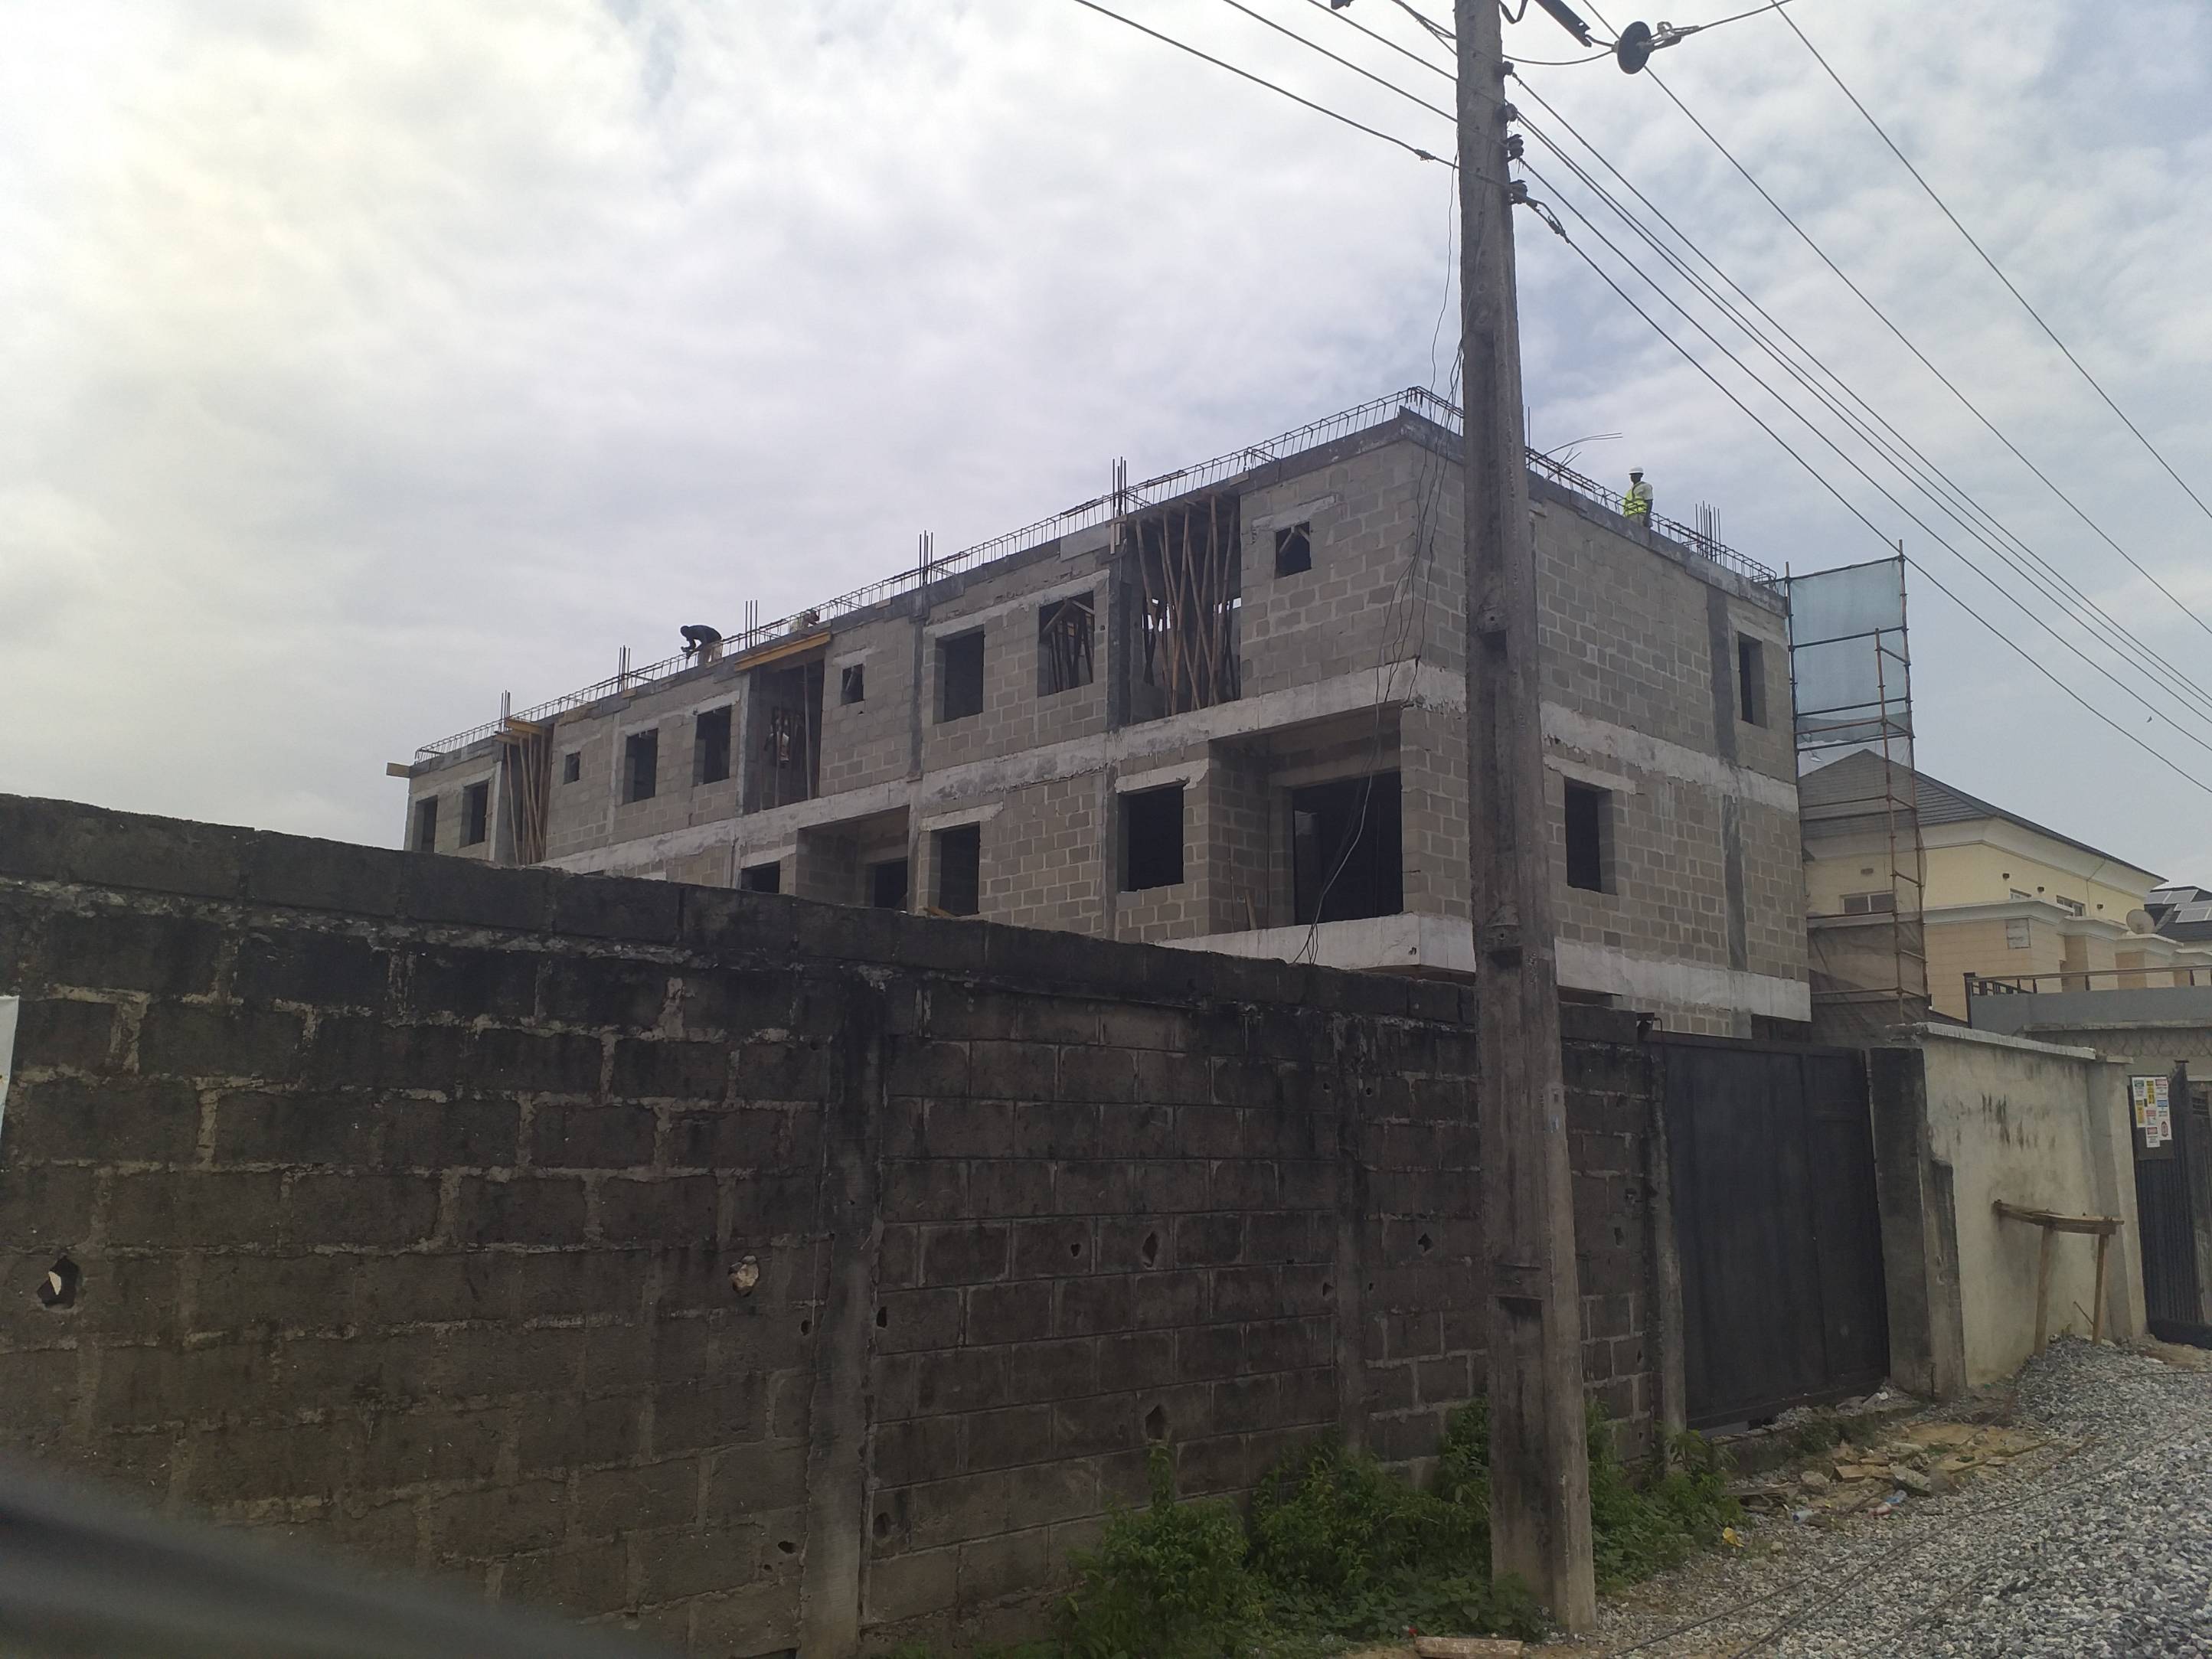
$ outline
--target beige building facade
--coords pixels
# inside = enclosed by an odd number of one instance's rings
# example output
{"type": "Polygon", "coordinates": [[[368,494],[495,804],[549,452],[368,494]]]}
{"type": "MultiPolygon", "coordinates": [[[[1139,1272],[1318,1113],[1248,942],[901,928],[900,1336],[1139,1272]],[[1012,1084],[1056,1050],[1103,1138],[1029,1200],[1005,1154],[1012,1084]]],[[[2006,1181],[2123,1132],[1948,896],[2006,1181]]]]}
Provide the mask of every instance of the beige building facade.
{"type": "MultiPolygon", "coordinates": [[[[2212,970],[2212,951],[2157,933],[2148,905],[2160,876],[1917,772],[1894,793],[1915,802],[1925,864],[1924,932],[1929,1000],[1936,1012],[1965,1020],[1969,977],[2017,983],[2022,989],[2116,989],[2188,983],[2191,970],[2212,970]]],[[[1816,929],[1846,929],[1861,921],[1878,933],[1890,895],[1887,829],[1871,817],[1826,822],[1818,815],[1822,802],[1877,795],[1866,775],[1883,764],[1878,755],[1862,751],[1807,775],[1802,785],[1807,812],[1805,875],[1808,908],[1816,929]]]]}
{"type": "MultiPolygon", "coordinates": [[[[468,857],[763,889],[830,902],[921,908],[1130,939],[1425,975],[1471,975],[1461,502],[1455,412],[1412,392],[1116,495],[748,635],[422,750],[409,772],[409,845],[468,857]]],[[[1544,463],[1530,473],[1540,587],[1546,753],[1562,985],[1581,998],[1656,1012],[1670,1029],[1746,1036],[1809,1016],[1785,605],[1769,572],[1665,520],[1632,526],[1597,486],[1544,463]]]]}

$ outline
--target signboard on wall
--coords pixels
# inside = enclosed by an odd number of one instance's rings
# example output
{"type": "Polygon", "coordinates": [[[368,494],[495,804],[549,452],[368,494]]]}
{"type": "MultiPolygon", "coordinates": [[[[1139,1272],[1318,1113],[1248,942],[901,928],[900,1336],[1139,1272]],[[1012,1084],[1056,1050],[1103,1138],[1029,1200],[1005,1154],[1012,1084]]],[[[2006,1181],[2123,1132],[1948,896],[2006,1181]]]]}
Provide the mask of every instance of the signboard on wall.
{"type": "Polygon", "coordinates": [[[2173,1139],[2170,1078],[2164,1076],[2138,1076],[2130,1078],[2130,1101],[2133,1126],[2142,1133],[2145,1149],[2157,1148],[2173,1139]]]}

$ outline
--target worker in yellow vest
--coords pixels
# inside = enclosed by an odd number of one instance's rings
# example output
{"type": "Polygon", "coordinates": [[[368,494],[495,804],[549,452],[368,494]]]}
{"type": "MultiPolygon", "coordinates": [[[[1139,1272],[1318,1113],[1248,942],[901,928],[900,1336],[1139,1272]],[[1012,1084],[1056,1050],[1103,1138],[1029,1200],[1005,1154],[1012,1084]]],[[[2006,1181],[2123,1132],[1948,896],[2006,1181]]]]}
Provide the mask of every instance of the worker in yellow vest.
{"type": "Polygon", "coordinates": [[[1630,485],[1624,497],[1623,514],[1632,523],[1648,529],[1652,512],[1653,493],[1650,486],[1644,481],[1643,469],[1632,469],[1630,485]]]}

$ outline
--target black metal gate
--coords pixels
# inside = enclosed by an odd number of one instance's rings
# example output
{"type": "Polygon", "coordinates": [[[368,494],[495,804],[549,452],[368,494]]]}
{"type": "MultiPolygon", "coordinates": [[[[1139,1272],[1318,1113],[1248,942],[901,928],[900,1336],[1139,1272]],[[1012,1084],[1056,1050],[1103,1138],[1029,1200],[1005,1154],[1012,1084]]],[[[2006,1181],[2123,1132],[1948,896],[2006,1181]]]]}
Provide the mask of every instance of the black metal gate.
{"type": "Polygon", "coordinates": [[[1879,1387],[1887,1373],[1889,1334],[1864,1058],[1855,1051],[1669,1037],[1662,1039],[1668,1158],[1681,1281],[1687,1421],[1694,1428],[1761,1420],[1794,1405],[1838,1400],[1879,1387]]]}
{"type": "Polygon", "coordinates": [[[2172,1074],[2165,1109],[2149,1124],[2135,1100],[2135,1079],[2130,1079],[2130,1106],[2146,1310],[2152,1334],[2162,1340],[2212,1346],[2212,1328],[2207,1328],[2199,1255],[2199,1220],[2206,1192],[2212,1189],[2206,1170],[2212,1139],[2197,1093],[2204,1085],[2192,1087],[2185,1065],[2172,1074]]]}

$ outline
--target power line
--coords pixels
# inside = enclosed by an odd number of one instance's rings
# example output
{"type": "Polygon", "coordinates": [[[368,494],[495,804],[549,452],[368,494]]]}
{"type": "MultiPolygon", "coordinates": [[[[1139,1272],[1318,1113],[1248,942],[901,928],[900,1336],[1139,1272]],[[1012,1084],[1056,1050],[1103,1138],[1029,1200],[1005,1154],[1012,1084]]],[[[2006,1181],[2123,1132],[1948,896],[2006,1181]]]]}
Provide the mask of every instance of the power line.
{"type": "Polygon", "coordinates": [[[1451,167],[1455,164],[1393,135],[1368,125],[1185,42],[1162,33],[1091,0],[1074,0],[1076,3],[1288,99],[1309,109],[1403,150],[1425,161],[1451,167]]]}
{"type": "Polygon", "coordinates": [[[1771,11],[1778,11],[1790,3],[1793,3],[1793,0],[1771,0],[1769,3],[1705,24],[1683,27],[1700,32],[1709,30],[1771,11]]]}
{"type": "Polygon", "coordinates": [[[1528,133],[1553,154],[1640,239],[1724,313],[1767,355],[1933,501],[1957,524],[2111,646],[2138,672],[2199,717],[2212,715],[2212,697],[2102,607],[1983,507],[1762,306],[1641,191],[1605,155],[1523,79],[1522,86],[1694,255],[1896,441],[1887,441],[1804,372],[1730,301],[1713,289],[1524,113],[1520,119],[1528,133]],[[1975,524],[1960,516],[1960,507],[2019,549],[2036,570],[2026,571],[1975,524]],[[2143,669],[2135,657],[2146,658],[2165,670],[2171,682],[2143,669]],[[2078,617],[2085,610],[2094,622],[2078,617]]]}
{"type": "Polygon", "coordinates": [[[2069,345],[2057,333],[1915,166],[1796,23],[1785,15],[1782,19],[1897,159],[2002,283],[2107,406],[2205,516],[2212,520],[2212,507],[2185,483],[2157,447],[2118,405],[2069,345]]]}
{"type": "Polygon", "coordinates": [[[1392,0],[1394,3],[1412,18],[1426,32],[1440,42],[1456,45],[1456,36],[1453,32],[1435,22],[1409,3],[1409,0],[1392,0]]]}
{"type": "Polygon", "coordinates": [[[2011,441],[1951,379],[1907,336],[1827,253],[1658,75],[1647,70],[1644,74],[1799,237],[1820,261],[1994,437],[2109,546],[2208,634],[2212,634],[2212,625],[2174,595],[2098,524],[2057,483],[2011,441]]]}
{"type": "Polygon", "coordinates": [[[1332,52],[1326,47],[1242,3],[1242,0],[1223,0],[1224,3],[1272,29],[1430,112],[1449,120],[1456,120],[1454,113],[1420,97],[1382,76],[1332,52]]]}
{"type": "MultiPolygon", "coordinates": [[[[2105,613],[2058,569],[1980,506],[1888,420],[1850,386],[1834,370],[1731,276],[1529,82],[1519,76],[1522,89],[1586,149],[1651,216],[1846,396],[1923,464],[1979,516],[2087,605],[2105,613]]],[[[1641,220],[1627,214],[1530,121],[1523,124],[1600,194],[1636,233],[1672,261],[1672,255],[1656,241],[1641,220]]],[[[2212,708],[2212,696],[2199,691],[2181,669],[2124,629],[2134,645],[2212,708]]]]}
{"type": "MultiPolygon", "coordinates": [[[[1554,221],[1553,231],[1632,310],[1695,369],[1705,378],[1855,517],[1888,547],[1890,538],[1816,468],[1669,333],[1554,221]]],[[[2091,703],[1962,599],[1916,558],[1909,562],[1937,589],[2076,704],[2191,786],[2212,796],[2212,786],[2178,769],[2137,735],[2091,703]]],[[[1533,167],[1529,173],[1544,182],[1533,167]]]]}
{"type": "Polygon", "coordinates": [[[1457,77],[1454,72],[1394,41],[1352,17],[1346,9],[1331,6],[1327,0],[1310,0],[1310,3],[1319,6],[1331,17],[1358,31],[1424,68],[1455,82],[1457,77]]]}
{"type": "MultiPolygon", "coordinates": [[[[1987,583],[2025,617],[2079,659],[2149,712],[2154,719],[2161,719],[2180,736],[2212,755],[2212,744],[2182,726],[2170,716],[2151,705],[2140,693],[2122,681],[2107,668],[2089,655],[2060,633],[2034,611],[2017,595],[2006,587],[2002,582],[1992,576],[1970,556],[1944,538],[1893,494],[1827,434],[1784,396],[1751,369],[1725,344],[1718,339],[1700,322],[1662,288],[1658,283],[1644,271],[1569,200],[1561,196],[1560,199],[1571,213],[1618,258],[1641,278],[1686,321],[1726,356],[1737,369],[1777,402],[1856,472],[1895,508],[1902,513],[1934,541],[1987,583]]],[[[1534,167],[1524,163],[1527,171],[1556,195],[1557,191],[1534,167]]],[[[1553,228],[1565,240],[1569,240],[1571,246],[1575,246],[1564,229],[1554,222],[1553,228]]],[[[2007,559],[2006,562],[2019,574],[2027,575],[2015,562],[2007,559]]],[[[1675,344],[1678,350],[1683,349],[1670,336],[1665,336],[1670,344],[1675,344]]],[[[2038,588],[2046,597],[2051,597],[2046,589],[2038,588]]],[[[2004,557],[2001,550],[1994,549],[2001,558],[2004,557]]],[[[1863,522],[1872,523],[1860,514],[1863,522]]],[[[1803,461],[1792,452],[1793,457],[1803,461]]],[[[1925,566],[1917,566],[1923,569],[1925,574],[1925,566]]],[[[1833,494],[1833,486],[1829,487],[1833,494]]]]}
{"type": "Polygon", "coordinates": [[[1615,55],[1613,48],[1608,47],[1589,56],[1571,60],[1548,60],[1524,58],[1511,53],[1508,53],[1508,63],[1514,64],[1525,64],[1534,66],[1551,68],[1579,66],[1612,58],[1615,55]]]}

